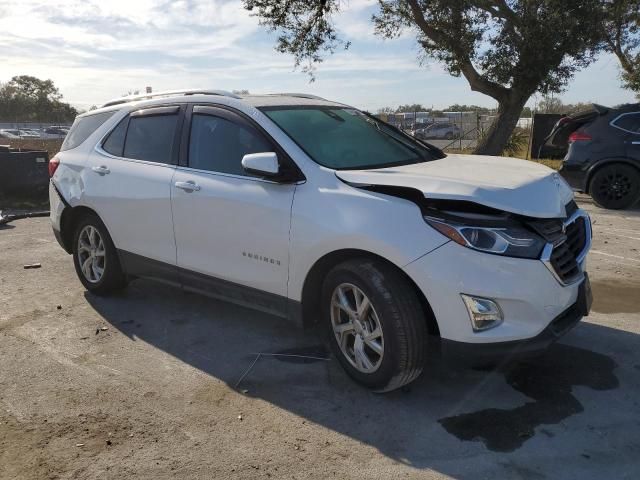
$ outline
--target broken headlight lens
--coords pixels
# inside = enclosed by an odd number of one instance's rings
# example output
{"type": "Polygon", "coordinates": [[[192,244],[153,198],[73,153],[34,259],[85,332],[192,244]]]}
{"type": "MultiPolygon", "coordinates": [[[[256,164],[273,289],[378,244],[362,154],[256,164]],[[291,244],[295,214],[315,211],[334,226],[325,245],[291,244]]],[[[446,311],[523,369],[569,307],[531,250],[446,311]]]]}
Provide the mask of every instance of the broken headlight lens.
{"type": "Polygon", "coordinates": [[[441,233],[457,243],[464,246],[477,250],[490,253],[522,258],[539,258],[545,243],[543,239],[535,233],[518,226],[497,227],[493,228],[458,224],[445,222],[439,219],[425,217],[426,222],[441,233]]]}

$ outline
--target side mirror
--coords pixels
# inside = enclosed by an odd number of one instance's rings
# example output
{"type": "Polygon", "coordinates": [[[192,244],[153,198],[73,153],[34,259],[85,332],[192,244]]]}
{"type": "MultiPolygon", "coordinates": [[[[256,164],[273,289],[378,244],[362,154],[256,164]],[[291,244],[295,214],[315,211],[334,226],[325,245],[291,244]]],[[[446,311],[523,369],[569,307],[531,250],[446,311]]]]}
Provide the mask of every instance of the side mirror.
{"type": "Polygon", "coordinates": [[[277,156],[275,152],[263,152],[261,153],[256,153],[244,155],[241,162],[242,166],[246,172],[252,174],[269,178],[276,177],[280,174],[280,170],[277,156]]]}

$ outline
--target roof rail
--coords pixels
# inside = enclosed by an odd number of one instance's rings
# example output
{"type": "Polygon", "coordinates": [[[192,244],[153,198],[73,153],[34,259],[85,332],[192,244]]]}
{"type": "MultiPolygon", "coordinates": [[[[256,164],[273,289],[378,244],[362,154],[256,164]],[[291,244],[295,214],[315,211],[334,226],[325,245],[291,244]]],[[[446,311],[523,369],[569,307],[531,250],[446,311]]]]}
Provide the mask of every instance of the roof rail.
{"type": "Polygon", "coordinates": [[[287,96],[299,98],[313,99],[318,100],[322,100],[326,101],[326,99],[322,97],[315,95],[303,93],[287,92],[283,93],[279,93],[271,94],[269,95],[282,96],[287,96]]]}
{"type": "Polygon", "coordinates": [[[238,99],[242,98],[230,92],[222,90],[192,89],[182,89],[178,90],[170,90],[151,93],[146,93],[130,95],[110,100],[101,107],[105,107],[122,104],[140,100],[144,100],[162,97],[184,95],[213,95],[224,96],[238,99]]]}

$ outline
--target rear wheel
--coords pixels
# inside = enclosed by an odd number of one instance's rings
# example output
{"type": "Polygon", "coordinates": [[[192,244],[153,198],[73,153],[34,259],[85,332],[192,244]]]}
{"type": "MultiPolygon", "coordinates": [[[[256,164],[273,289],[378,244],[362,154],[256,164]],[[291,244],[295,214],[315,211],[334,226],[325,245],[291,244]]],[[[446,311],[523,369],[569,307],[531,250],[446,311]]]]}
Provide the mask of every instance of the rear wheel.
{"type": "Polygon", "coordinates": [[[595,173],[590,185],[590,193],[595,203],[603,208],[612,209],[624,209],[629,207],[635,203],[640,196],[640,172],[636,169],[630,166],[622,164],[613,164],[602,168],[595,173]]]}
{"type": "Polygon", "coordinates": [[[343,367],[354,380],[376,391],[390,391],[409,383],[419,376],[423,368],[427,336],[424,312],[414,288],[405,277],[391,266],[374,260],[360,259],[342,263],[329,272],[324,282],[322,292],[323,316],[328,327],[331,348],[343,367]]]}
{"type": "Polygon", "coordinates": [[[106,294],[124,288],[127,283],[126,277],[121,268],[116,249],[106,228],[100,219],[94,215],[86,215],[76,224],[73,247],[74,264],[78,277],[87,290],[97,294],[106,294]]]}

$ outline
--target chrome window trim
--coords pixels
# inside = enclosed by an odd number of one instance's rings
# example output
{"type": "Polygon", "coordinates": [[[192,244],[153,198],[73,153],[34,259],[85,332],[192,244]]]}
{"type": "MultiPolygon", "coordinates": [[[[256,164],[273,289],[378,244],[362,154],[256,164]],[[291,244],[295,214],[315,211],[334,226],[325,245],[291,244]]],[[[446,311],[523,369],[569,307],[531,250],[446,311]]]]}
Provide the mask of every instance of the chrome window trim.
{"type": "Polygon", "coordinates": [[[116,156],[102,149],[102,142],[99,142],[94,148],[95,151],[101,155],[115,160],[145,164],[149,165],[156,166],[170,167],[175,169],[178,166],[172,163],[155,162],[146,160],[123,157],[116,156]]]}
{"type": "Polygon", "coordinates": [[[609,124],[612,127],[622,131],[636,135],[640,135],[640,132],[635,132],[621,127],[615,124],[616,121],[625,116],[632,115],[640,115],[640,112],[626,112],[628,113],[623,113],[619,115],[610,121],[609,124]]]}
{"type": "Polygon", "coordinates": [[[578,209],[567,219],[562,222],[565,228],[579,218],[583,218],[585,223],[585,244],[583,249],[576,258],[576,262],[580,269],[580,274],[572,278],[567,281],[563,281],[559,276],[551,263],[551,257],[554,247],[553,243],[547,243],[544,248],[540,259],[553,276],[561,285],[566,286],[572,285],[582,281],[584,278],[583,264],[587,254],[591,247],[592,237],[592,230],[590,218],[588,214],[584,210],[578,209]]]}

